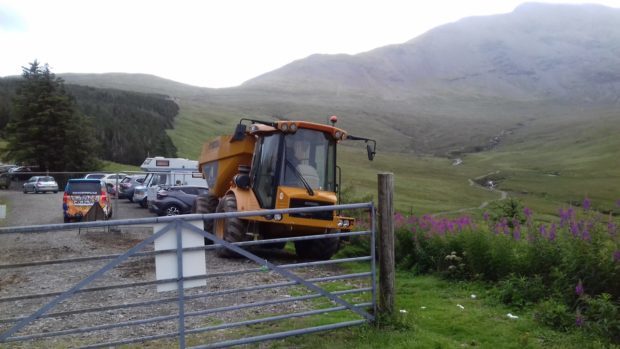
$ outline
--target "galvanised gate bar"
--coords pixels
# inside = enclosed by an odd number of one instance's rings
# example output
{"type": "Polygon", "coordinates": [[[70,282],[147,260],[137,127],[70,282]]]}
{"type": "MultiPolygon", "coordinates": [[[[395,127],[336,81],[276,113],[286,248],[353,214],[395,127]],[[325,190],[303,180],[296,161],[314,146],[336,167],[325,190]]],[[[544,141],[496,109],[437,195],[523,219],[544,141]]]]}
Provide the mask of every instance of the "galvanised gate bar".
{"type": "MultiPolygon", "coordinates": [[[[168,347],[217,348],[277,339],[363,324],[373,320],[376,312],[375,211],[372,203],[234,213],[194,214],[182,216],[6,228],[0,228],[0,245],[6,242],[19,249],[39,243],[38,249],[53,251],[56,258],[35,254],[24,260],[20,256],[18,263],[2,259],[0,267],[0,347],[74,347],[95,348],[137,343],[146,343],[168,347]],[[351,232],[243,242],[231,244],[202,229],[203,221],[222,218],[312,212],[326,210],[368,211],[369,229],[351,232]],[[271,253],[260,246],[300,240],[336,237],[351,239],[367,239],[369,248],[367,256],[310,262],[293,260],[290,253],[279,251],[271,253]],[[63,254],[53,245],[67,239],[83,239],[88,243],[112,240],[123,247],[124,236],[133,234],[141,228],[144,232],[141,239],[130,239],[128,249],[117,253],[90,255],[89,251],[73,251],[63,254]],[[230,249],[243,258],[219,260],[217,269],[212,268],[216,257],[207,251],[218,248],[230,249]],[[354,272],[348,272],[343,263],[353,265],[354,272]],[[191,246],[189,240],[202,242],[191,246]],[[213,244],[203,245],[209,239],[213,244]],[[165,240],[173,244],[166,247],[165,240]]],[[[101,250],[113,251],[109,246],[101,250]]]]}

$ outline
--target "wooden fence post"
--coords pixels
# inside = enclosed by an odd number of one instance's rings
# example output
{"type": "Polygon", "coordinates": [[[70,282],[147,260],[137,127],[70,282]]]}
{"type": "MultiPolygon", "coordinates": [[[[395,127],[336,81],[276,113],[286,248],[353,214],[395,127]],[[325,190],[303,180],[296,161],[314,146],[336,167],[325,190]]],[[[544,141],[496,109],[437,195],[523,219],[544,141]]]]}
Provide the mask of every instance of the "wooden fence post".
{"type": "Polygon", "coordinates": [[[395,290],[395,261],[394,238],[394,228],[393,219],[394,215],[393,200],[393,192],[394,188],[393,173],[380,173],[378,176],[378,183],[379,237],[379,266],[380,270],[379,281],[379,306],[378,310],[380,315],[390,315],[394,313],[395,290]]]}

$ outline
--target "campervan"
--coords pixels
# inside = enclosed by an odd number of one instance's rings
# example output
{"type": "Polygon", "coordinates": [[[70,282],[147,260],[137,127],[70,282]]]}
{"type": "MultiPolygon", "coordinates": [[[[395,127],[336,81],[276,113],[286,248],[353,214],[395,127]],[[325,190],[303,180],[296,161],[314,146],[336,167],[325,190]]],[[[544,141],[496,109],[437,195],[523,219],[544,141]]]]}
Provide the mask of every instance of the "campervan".
{"type": "Polygon", "coordinates": [[[155,199],[158,190],[165,186],[186,185],[207,186],[206,181],[198,170],[198,161],[181,158],[174,158],[154,157],[152,158],[146,158],[141,166],[141,170],[147,173],[142,185],[135,188],[134,193],[134,202],[138,202],[144,208],[148,207],[150,202],[155,199]]]}

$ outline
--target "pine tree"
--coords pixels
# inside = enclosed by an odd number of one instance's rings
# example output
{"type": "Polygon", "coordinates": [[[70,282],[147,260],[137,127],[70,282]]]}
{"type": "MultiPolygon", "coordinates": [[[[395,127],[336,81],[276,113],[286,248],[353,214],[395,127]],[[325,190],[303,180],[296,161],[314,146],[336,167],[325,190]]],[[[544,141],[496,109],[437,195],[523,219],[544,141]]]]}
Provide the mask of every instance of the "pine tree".
{"type": "Polygon", "coordinates": [[[13,100],[14,116],[6,126],[7,145],[5,149],[5,156],[17,162],[37,166],[40,171],[89,171],[97,169],[101,164],[97,159],[97,146],[92,125],[86,117],[76,112],[74,100],[65,90],[64,81],[53,74],[46,63],[43,67],[36,60],[27,67],[23,67],[23,80],[13,100]]]}

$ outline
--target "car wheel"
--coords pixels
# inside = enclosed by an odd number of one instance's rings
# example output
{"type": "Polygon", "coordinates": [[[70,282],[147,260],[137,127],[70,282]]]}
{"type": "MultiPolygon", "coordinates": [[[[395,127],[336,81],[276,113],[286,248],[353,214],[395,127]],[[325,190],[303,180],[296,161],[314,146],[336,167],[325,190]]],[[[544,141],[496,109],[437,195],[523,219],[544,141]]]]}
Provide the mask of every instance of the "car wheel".
{"type": "Polygon", "coordinates": [[[133,202],[133,195],[132,195],[128,197],[129,202],[133,202]]]}
{"type": "Polygon", "coordinates": [[[53,191],[54,194],[58,193],[58,191],[53,191]]]}
{"type": "Polygon", "coordinates": [[[164,213],[167,216],[171,216],[178,215],[182,214],[181,209],[178,205],[174,204],[170,204],[165,208],[164,213]]]}
{"type": "Polygon", "coordinates": [[[27,194],[27,189],[25,188],[23,188],[23,193],[26,194],[27,194]]]}
{"type": "Polygon", "coordinates": [[[144,199],[140,201],[140,206],[143,208],[147,208],[148,204],[147,203],[147,198],[145,197],[144,199]]]}
{"type": "Polygon", "coordinates": [[[64,217],[64,223],[70,223],[71,221],[72,220],[68,217],[64,217]]]}

